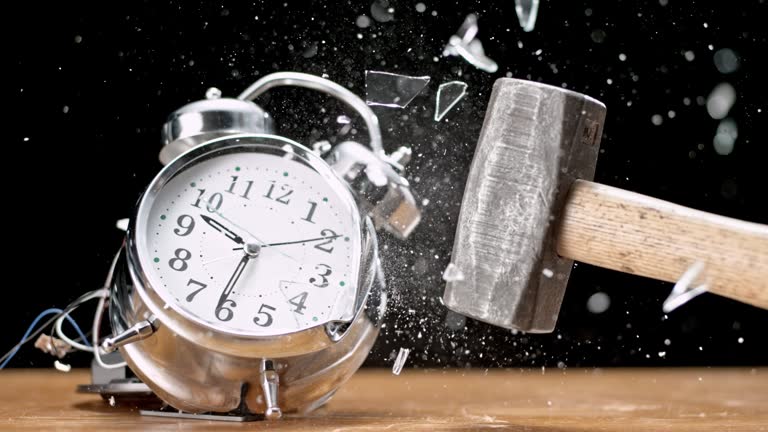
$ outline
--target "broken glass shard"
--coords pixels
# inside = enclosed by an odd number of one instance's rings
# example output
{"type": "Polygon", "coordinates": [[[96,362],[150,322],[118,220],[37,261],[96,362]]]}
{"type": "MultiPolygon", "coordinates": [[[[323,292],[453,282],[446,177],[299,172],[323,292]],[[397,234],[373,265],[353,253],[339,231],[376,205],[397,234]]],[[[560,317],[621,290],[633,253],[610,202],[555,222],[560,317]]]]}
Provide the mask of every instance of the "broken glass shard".
{"type": "Polygon", "coordinates": [[[475,38],[479,29],[477,23],[477,18],[474,14],[470,14],[465,19],[458,31],[456,35],[451,36],[448,43],[443,52],[443,56],[460,56],[477,68],[490,73],[495,73],[498,69],[498,65],[491,59],[486,56],[480,40],[475,38]]]}
{"type": "Polygon", "coordinates": [[[706,292],[708,288],[706,284],[702,284],[694,288],[689,288],[694,281],[698,278],[704,269],[704,263],[699,261],[694,263],[681,277],[675,285],[672,291],[668,297],[664,302],[662,308],[664,313],[669,313],[696,297],[706,292]]]}
{"type": "Polygon", "coordinates": [[[374,106],[380,106],[402,108],[406,107],[427,85],[430,80],[430,76],[421,76],[417,77],[377,71],[366,71],[366,104],[374,106]]]}
{"type": "Polygon", "coordinates": [[[467,87],[468,87],[466,83],[459,81],[452,81],[450,82],[441,84],[439,87],[436,98],[436,105],[434,115],[434,120],[439,121],[465,96],[467,87]]]}
{"type": "Polygon", "coordinates": [[[392,373],[395,375],[399,375],[401,372],[404,366],[410,351],[410,349],[400,348],[399,352],[395,361],[392,368],[392,373]]]}
{"type": "Polygon", "coordinates": [[[529,32],[534,29],[538,13],[539,4],[539,0],[515,0],[515,9],[521,26],[525,32],[529,32]]]}

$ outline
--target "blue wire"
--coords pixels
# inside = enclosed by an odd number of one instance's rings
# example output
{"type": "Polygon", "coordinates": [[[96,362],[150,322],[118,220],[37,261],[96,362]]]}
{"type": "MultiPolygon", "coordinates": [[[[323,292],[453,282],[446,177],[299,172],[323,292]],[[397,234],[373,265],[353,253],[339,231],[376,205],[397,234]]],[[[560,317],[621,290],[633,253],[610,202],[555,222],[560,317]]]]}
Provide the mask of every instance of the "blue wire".
{"type": "MultiPolygon", "coordinates": [[[[50,314],[60,314],[64,312],[58,308],[50,308],[40,313],[33,321],[22,337],[21,341],[25,340],[36,326],[41,319],[50,314]]],[[[66,317],[71,324],[72,324],[79,336],[87,346],[91,346],[84,334],[75,321],[68,315],[66,317]]],[[[17,347],[0,365],[0,369],[4,369],[9,362],[15,355],[21,347],[17,347]]]]}

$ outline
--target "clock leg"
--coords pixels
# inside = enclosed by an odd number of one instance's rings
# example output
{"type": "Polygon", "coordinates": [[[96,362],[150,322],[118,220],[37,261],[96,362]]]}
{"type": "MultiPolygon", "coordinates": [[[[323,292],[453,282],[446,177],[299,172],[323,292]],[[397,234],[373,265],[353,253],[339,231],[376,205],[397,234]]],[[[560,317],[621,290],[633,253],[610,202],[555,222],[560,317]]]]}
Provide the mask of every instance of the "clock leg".
{"type": "Polygon", "coordinates": [[[266,359],[262,360],[261,375],[260,380],[263,394],[266,406],[265,417],[268,420],[273,420],[281,418],[282,414],[281,408],[278,405],[278,399],[279,377],[278,373],[274,369],[273,361],[266,359]]]}

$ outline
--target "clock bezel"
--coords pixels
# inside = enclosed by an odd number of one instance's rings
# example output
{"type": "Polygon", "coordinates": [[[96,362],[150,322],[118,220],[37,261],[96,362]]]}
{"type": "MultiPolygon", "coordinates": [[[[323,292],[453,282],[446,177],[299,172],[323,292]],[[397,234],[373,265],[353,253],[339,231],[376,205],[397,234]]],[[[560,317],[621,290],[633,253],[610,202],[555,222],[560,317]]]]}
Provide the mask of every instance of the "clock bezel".
{"type": "Polygon", "coordinates": [[[251,355],[265,353],[272,355],[293,355],[320,350],[337,341],[338,337],[328,330],[329,322],[293,332],[270,335],[261,335],[220,327],[194,315],[177,304],[165,288],[155,289],[151,278],[145,270],[151,268],[151,260],[143,251],[147,251],[145,235],[149,213],[157,196],[166,184],[191,164],[213,157],[218,153],[225,153],[241,147],[246,151],[282,150],[286,154],[290,153],[326,180],[349,209],[356,228],[352,235],[353,249],[358,257],[357,265],[353,266],[356,298],[349,322],[353,322],[358,315],[370,288],[369,279],[370,263],[376,247],[375,234],[365,221],[367,217],[361,212],[347,183],[342,180],[324,160],[302,145],[284,137],[268,134],[240,134],[213,139],[179,156],[162,169],[150,184],[139,201],[127,235],[127,259],[129,271],[137,292],[155,319],[181,336],[213,349],[240,355],[251,355]]]}

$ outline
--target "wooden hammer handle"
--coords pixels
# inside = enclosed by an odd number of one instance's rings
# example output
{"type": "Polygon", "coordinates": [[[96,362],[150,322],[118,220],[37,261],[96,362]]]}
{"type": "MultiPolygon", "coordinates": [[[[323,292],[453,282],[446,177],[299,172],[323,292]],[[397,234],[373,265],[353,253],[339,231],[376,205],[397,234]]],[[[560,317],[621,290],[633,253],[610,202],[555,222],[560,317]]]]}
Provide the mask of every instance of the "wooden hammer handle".
{"type": "Polygon", "coordinates": [[[704,262],[704,270],[695,283],[707,283],[710,292],[768,309],[768,226],[738,220],[692,209],[624,190],[587,181],[578,180],[574,183],[567,198],[560,224],[557,250],[561,256],[602,267],[675,283],[691,265],[698,261],[704,262]]]}

